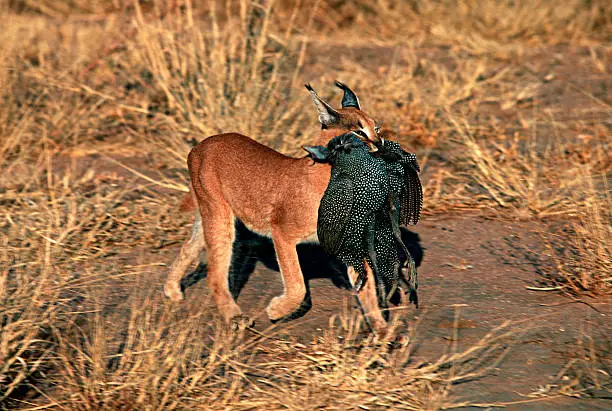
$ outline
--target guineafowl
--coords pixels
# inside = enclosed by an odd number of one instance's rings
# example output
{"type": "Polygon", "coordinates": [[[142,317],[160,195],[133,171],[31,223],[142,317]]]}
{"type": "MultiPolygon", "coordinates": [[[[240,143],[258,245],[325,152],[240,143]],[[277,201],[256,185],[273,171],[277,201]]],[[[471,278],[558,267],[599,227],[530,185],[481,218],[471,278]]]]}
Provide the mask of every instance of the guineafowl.
{"type": "Polygon", "coordinates": [[[386,161],[371,156],[369,147],[353,133],[346,133],[331,140],[327,146],[304,147],[315,161],[331,163],[332,167],[330,182],[321,201],[318,213],[318,235],[320,243],[327,252],[336,256],[348,266],[352,266],[358,274],[353,287],[358,292],[366,279],[366,263],[372,268],[375,275],[379,306],[384,310],[387,306],[387,294],[398,283],[399,267],[399,259],[393,226],[398,224],[399,215],[395,215],[396,222],[392,223],[391,205],[390,201],[393,197],[386,161]]]}

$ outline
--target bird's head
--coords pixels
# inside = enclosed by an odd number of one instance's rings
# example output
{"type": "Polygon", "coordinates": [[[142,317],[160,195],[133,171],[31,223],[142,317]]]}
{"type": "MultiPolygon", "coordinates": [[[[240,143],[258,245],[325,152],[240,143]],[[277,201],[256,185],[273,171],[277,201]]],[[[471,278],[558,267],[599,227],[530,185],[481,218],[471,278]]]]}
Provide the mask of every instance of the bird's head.
{"type": "Polygon", "coordinates": [[[321,146],[302,146],[312,160],[318,163],[328,163],[332,164],[340,153],[350,153],[352,149],[359,148],[368,151],[368,147],[359,136],[352,132],[349,132],[333,138],[327,145],[327,147],[321,146]]]}

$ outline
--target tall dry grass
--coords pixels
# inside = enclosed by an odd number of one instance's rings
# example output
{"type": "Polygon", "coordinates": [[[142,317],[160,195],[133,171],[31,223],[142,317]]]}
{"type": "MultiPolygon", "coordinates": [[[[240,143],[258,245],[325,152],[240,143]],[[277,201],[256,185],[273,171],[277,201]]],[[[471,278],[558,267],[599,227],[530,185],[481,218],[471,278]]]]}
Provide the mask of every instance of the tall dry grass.
{"type": "MultiPolygon", "coordinates": [[[[301,89],[300,71],[303,64],[303,54],[306,38],[296,40],[291,37],[293,26],[289,25],[283,33],[274,27],[273,1],[263,8],[244,1],[239,4],[239,16],[229,18],[224,27],[219,27],[214,8],[210,9],[212,32],[206,33],[187,8],[185,15],[162,21],[148,21],[137,6],[136,41],[128,47],[134,52],[130,59],[136,66],[126,67],[128,73],[148,71],[151,77],[150,86],[164,97],[163,115],[173,132],[164,143],[169,147],[183,147],[182,152],[172,151],[178,164],[183,165],[188,146],[185,142],[186,133],[196,135],[188,137],[197,139],[222,132],[239,131],[280,149],[295,149],[307,126],[311,126],[312,119],[303,109],[305,96],[301,89]]],[[[295,9],[295,14],[311,16],[317,9],[295,9]]]]}
{"type": "Polygon", "coordinates": [[[53,360],[56,375],[49,381],[58,388],[48,399],[48,405],[76,409],[155,409],[194,408],[211,409],[232,408],[301,409],[305,408],[356,409],[367,407],[390,407],[400,409],[430,409],[447,408],[457,401],[450,394],[451,384],[485,375],[499,363],[519,334],[507,323],[489,333],[466,351],[450,347],[448,353],[431,363],[415,363],[412,357],[415,335],[400,344],[391,344],[374,339],[364,339],[357,333],[360,321],[353,312],[344,314],[337,323],[310,344],[301,344],[277,337],[278,327],[254,333],[246,329],[238,334],[228,331],[222,324],[211,324],[205,309],[194,315],[185,315],[155,302],[156,297],[146,296],[134,299],[130,312],[129,323],[119,339],[109,336],[109,327],[98,313],[85,328],[67,329],[57,336],[58,343],[53,360]]]}
{"type": "MultiPolygon", "coordinates": [[[[557,2],[551,0],[525,1],[496,1],[492,0],[468,1],[431,0],[426,1],[374,0],[359,0],[351,3],[329,1],[304,0],[300,1],[276,2],[274,6],[280,21],[290,19],[294,6],[300,5],[308,9],[318,2],[320,7],[315,16],[316,28],[323,36],[343,29],[354,36],[350,41],[405,41],[414,36],[422,38],[423,32],[442,43],[455,45],[477,53],[506,53],[510,51],[520,51],[521,45],[527,43],[534,45],[548,43],[588,41],[605,39],[612,21],[606,2],[602,0],[591,1],[573,0],[560,7],[557,2]]],[[[171,15],[185,8],[186,2],[179,0],[157,0],[136,2],[129,0],[98,0],[94,1],[74,0],[10,0],[6,5],[8,10],[23,12],[33,12],[56,18],[77,14],[84,15],[96,15],[132,11],[137,3],[148,12],[161,16],[171,15]]],[[[217,18],[226,18],[228,10],[236,11],[243,0],[228,0],[217,2],[191,2],[190,5],[198,16],[215,14],[217,18]]]]}
{"type": "Polygon", "coordinates": [[[493,209],[495,214],[503,218],[552,221],[552,225],[540,226],[540,234],[549,259],[545,273],[545,281],[569,294],[577,295],[606,296],[612,292],[612,282],[609,274],[611,257],[608,246],[612,232],[612,217],[609,212],[609,190],[606,176],[612,169],[606,136],[584,144],[579,138],[538,138],[534,130],[532,136],[526,137],[517,132],[510,138],[499,136],[483,138],[476,135],[466,122],[461,122],[453,115],[449,115],[461,138],[460,142],[466,149],[464,160],[468,167],[463,173],[471,196],[464,195],[473,206],[493,209]],[[574,156],[575,146],[579,146],[579,157],[574,156]]]}
{"type": "Polygon", "coordinates": [[[587,294],[594,296],[602,295],[609,296],[612,291],[612,278],[610,274],[612,267],[612,253],[609,246],[612,236],[612,221],[610,195],[607,180],[602,176],[603,182],[595,182],[590,174],[582,179],[587,197],[578,213],[577,218],[573,220],[562,230],[556,230],[543,236],[545,246],[552,259],[551,269],[547,270],[547,280],[555,286],[567,293],[576,296],[587,294]]]}

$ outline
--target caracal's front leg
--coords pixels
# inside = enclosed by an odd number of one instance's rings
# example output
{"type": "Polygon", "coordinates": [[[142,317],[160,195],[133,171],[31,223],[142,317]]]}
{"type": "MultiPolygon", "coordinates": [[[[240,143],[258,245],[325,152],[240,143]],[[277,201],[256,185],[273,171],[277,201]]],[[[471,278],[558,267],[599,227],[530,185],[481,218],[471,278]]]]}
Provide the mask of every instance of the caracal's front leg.
{"type": "Polygon", "coordinates": [[[274,297],[266,309],[267,314],[271,321],[287,320],[302,317],[311,307],[311,301],[300,266],[297,251],[297,247],[298,239],[283,231],[282,227],[276,227],[272,226],[272,235],[274,246],[284,285],[284,293],[280,296],[274,297]]]}

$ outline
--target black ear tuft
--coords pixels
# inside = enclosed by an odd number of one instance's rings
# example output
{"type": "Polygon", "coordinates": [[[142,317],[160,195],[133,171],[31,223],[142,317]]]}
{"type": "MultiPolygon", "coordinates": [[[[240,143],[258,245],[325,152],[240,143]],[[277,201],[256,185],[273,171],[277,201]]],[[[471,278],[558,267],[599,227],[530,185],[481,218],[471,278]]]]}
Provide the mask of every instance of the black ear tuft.
{"type": "Polygon", "coordinates": [[[335,84],[338,88],[342,89],[344,93],[341,104],[342,104],[342,108],[352,107],[360,109],[360,105],[359,100],[356,94],[347,86],[341,82],[336,80],[335,84]]]}
{"type": "Polygon", "coordinates": [[[322,146],[302,146],[303,149],[308,152],[308,156],[314,161],[320,163],[326,163],[330,161],[330,151],[326,147],[322,146]]]}

